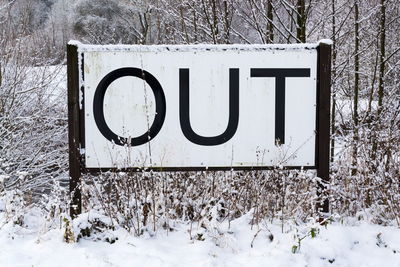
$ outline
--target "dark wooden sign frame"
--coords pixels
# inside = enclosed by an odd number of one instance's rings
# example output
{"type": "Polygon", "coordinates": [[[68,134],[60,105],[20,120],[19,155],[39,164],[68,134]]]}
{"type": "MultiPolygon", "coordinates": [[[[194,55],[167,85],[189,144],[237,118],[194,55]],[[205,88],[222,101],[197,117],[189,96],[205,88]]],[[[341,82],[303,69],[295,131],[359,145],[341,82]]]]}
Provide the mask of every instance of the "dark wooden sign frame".
{"type": "MultiPolygon", "coordinates": [[[[69,167],[71,202],[70,209],[70,213],[73,218],[81,213],[81,197],[80,184],[82,174],[88,173],[93,174],[106,171],[115,170],[110,168],[85,168],[84,159],[81,155],[80,150],[85,147],[84,116],[84,110],[79,107],[84,104],[79,102],[79,89],[84,92],[83,88],[79,88],[79,80],[85,77],[79,77],[79,66],[83,66],[83,54],[79,57],[78,47],[74,44],[67,44],[67,51],[68,94],[68,127],[69,149],[69,167]]],[[[331,73],[331,45],[323,43],[319,43],[317,50],[317,98],[316,127],[316,143],[315,166],[294,166],[284,167],[287,169],[317,169],[317,176],[322,179],[318,184],[320,190],[323,190],[329,182],[329,174],[330,132],[330,95],[331,73]]],[[[270,170],[276,168],[269,166],[255,166],[253,167],[186,167],[179,168],[165,167],[146,168],[145,171],[212,171],[241,170],[270,170]]],[[[323,212],[329,212],[329,204],[327,199],[318,203],[318,209],[323,212]]],[[[144,170],[136,167],[135,168],[119,169],[121,171],[142,171],[144,170]]]]}

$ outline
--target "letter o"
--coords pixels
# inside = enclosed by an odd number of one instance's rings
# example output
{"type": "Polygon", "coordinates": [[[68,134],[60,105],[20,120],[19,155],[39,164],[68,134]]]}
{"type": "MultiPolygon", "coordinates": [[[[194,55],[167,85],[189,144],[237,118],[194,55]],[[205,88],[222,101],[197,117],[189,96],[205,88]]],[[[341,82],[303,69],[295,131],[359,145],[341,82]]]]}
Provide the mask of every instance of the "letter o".
{"type": "Polygon", "coordinates": [[[120,68],[110,72],[101,80],[97,87],[94,95],[93,108],[93,112],[96,125],[103,136],[110,141],[118,145],[123,146],[126,144],[133,146],[138,146],[146,143],[153,139],[160,131],[164,122],[166,113],[166,102],[164,93],[162,87],[156,78],[148,72],[144,70],[136,68],[127,67],[125,68],[120,68]],[[156,108],[156,114],[153,122],[148,132],[131,139],[130,145],[128,138],[122,137],[114,133],[108,126],[105,120],[104,113],[104,100],[105,94],[110,84],[117,79],[126,76],[133,76],[142,79],[148,83],[152,90],[155,98],[156,108]]]}

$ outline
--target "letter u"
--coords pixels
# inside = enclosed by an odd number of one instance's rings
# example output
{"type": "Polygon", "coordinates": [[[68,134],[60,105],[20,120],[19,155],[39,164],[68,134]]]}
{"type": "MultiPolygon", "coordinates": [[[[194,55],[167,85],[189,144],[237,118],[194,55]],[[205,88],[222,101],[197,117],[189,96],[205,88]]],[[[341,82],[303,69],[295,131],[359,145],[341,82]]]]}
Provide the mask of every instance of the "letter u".
{"type": "Polygon", "coordinates": [[[236,132],[238,126],[239,116],[239,69],[230,68],[229,71],[229,121],[226,130],[221,134],[216,136],[208,137],[201,136],[194,132],[191,126],[189,112],[190,108],[189,93],[189,69],[179,69],[179,94],[180,122],[181,128],[184,135],[188,140],[196,144],[206,146],[213,146],[223,144],[232,138],[236,132]]]}

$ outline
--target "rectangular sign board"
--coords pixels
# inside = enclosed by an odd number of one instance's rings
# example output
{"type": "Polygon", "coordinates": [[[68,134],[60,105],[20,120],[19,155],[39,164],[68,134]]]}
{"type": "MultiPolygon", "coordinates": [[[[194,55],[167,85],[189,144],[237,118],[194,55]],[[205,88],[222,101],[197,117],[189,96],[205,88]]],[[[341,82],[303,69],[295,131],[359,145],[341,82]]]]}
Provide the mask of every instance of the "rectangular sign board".
{"type": "Polygon", "coordinates": [[[276,166],[317,168],[321,140],[329,144],[329,105],[327,136],[322,140],[320,134],[320,68],[319,44],[275,45],[204,45],[182,46],[100,46],[71,43],[77,47],[76,86],[79,109],[74,123],[79,123],[79,150],[83,169],[148,168],[163,170],[186,169],[225,169],[268,168],[276,166]]]}

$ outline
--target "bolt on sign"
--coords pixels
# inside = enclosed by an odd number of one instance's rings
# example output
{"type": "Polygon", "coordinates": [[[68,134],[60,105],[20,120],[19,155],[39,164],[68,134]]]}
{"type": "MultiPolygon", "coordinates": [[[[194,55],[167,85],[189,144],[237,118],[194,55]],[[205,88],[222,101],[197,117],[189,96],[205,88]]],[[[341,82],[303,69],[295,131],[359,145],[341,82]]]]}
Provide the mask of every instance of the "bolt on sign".
{"type": "Polygon", "coordinates": [[[86,45],[71,41],[68,46],[70,163],[85,171],[119,169],[185,170],[220,169],[266,169],[276,166],[292,168],[318,168],[329,164],[329,118],[330,44],[322,42],[314,44],[276,45],[164,45],[159,46],[127,45],[86,45]]]}

